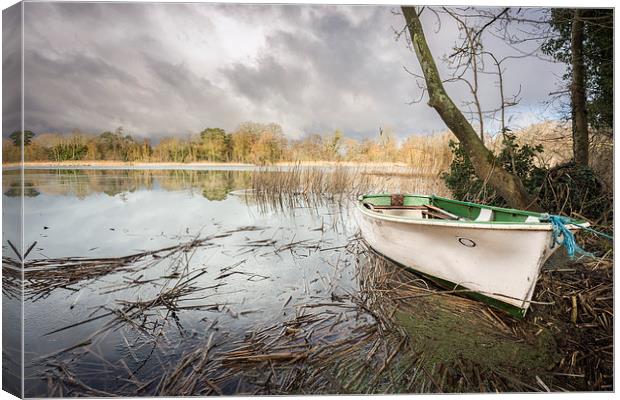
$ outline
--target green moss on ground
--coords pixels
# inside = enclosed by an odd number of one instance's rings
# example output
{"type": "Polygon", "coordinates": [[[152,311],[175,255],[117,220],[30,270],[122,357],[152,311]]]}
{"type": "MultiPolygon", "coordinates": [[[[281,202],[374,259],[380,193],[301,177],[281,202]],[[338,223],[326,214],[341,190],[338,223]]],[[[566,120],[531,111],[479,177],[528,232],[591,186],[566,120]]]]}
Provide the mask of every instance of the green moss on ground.
{"type": "Polygon", "coordinates": [[[410,336],[416,349],[425,354],[425,363],[428,367],[440,363],[449,364],[463,359],[488,370],[499,370],[521,376],[546,376],[548,370],[558,359],[557,347],[554,338],[549,330],[544,329],[523,337],[518,337],[482,320],[479,314],[471,310],[461,310],[454,312],[439,306],[439,301],[431,299],[411,310],[399,309],[395,315],[396,322],[403,327],[410,336]]]}

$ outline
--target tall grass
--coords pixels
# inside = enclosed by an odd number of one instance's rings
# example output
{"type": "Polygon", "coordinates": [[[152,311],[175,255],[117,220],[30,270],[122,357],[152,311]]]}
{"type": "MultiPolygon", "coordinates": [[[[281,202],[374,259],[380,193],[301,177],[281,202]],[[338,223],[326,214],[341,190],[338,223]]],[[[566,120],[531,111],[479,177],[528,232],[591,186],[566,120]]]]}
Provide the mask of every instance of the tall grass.
{"type": "Polygon", "coordinates": [[[405,166],[396,166],[380,168],[364,165],[355,167],[338,164],[329,167],[305,166],[298,163],[288,167],[264,168],[256,170],[252,175],[251,182],[252,195],[259,204],[275,206],[282,209],[306,206],[319,205],[326,201],[334,201],[340,203],[354,199],[361,194],[370,193],[414,193],[448,195],[447,190],[437,174],[433,175],[428,173],[424,174],[405,166]]]}
{"type": "Polygon", "coordinates": [[[454,140],[454,136],[449,132],[436,135],[424,136],[413,135],[406,139],[401,146],[399,158],[405,162],[412,170],[420,174],[435,175],[448,169],[453,157],[449,145],[450,140],[454,140]]]}
{"type": "Polygon", "coordinates": [[[269,205],[284,209],[289,209],[302,206],[320,205],[326,200],[341,202],[367,190],[370,186],[370,181],[368,176],[361,173],[359,168],[354,168],[342,166],[330,167],[304,167],[298,163],[290,167],[264,168],[254,171],[251,180],[252,193],[259,204],[269,205]]]}

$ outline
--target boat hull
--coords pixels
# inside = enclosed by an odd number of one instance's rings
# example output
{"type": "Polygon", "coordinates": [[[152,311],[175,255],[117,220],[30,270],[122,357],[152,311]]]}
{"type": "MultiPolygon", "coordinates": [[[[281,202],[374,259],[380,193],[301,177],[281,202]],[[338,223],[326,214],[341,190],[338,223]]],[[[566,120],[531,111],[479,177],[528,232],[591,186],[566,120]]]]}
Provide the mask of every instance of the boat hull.
{"type": "Polygon", "coordinates": [[[486,227],[479,225],[414,220],[410,221],[378,215],[358,205],[357,219],[363,238],[375,250],[396,262],[432,278],[441,285],[461,292],[472,291],[466,294],[479,299],[486,300],[490,304],[508,311],[515,316],[522,317],[529,307],[541,266],[558,247],[553,245],[551,229],[534,229],[516,226],[486,227]]]}

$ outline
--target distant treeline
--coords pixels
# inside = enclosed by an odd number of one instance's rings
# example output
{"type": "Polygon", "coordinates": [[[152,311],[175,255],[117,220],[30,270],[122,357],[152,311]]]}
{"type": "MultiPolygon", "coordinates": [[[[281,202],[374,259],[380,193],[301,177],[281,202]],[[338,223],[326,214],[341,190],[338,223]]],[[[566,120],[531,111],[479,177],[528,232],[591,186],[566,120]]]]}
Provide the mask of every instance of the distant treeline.
{"type": "MultiPolygon", "coordinates": [[[[452,156],[448,146],[449,134],[424,137],[413,135],[400,144],[389,130],[384,130],[373,139],[358,140],[345,136],[339,130],[326,134],[312,134],[299,139],[287,139],[279,125],[274,123],[266,124],[248,122],[240,125],[236,130],[229,132],[219,128],[208,128],[196,135],[167,137],[154,144],[148,139],[138,140],[127,134],[120,128],[113,132],[107,131],[97,135],[75,131],[69,134],[49,133],[37,134],[27,131],[24,137],[25,161],[94,161],[99,160],[133,162],[220,162],[249,163],[262,165],[285,161],[305,161],[402,162],[418,165],[425,163],[448,165],[452,156]]],[[[22,134],[15,134],[3,141],[3,162],[15,162],[20,160],[19,148],[22,134]]]]}

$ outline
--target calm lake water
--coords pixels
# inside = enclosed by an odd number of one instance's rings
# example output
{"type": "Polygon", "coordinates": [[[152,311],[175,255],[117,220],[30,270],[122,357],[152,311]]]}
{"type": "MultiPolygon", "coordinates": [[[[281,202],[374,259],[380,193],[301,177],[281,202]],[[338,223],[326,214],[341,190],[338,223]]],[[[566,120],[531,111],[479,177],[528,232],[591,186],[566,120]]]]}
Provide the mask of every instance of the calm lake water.
{"type": "MultiPolygon", "coordinates": [[[[124,170],[29,170],[25,172],[24,225],[24,248],[32,247],[26,261],[52,259],[56,269],[79,258],[95,259],[114,258],[170,247],[200,239],[205,242],[173,253],[166,252],[132,261],[129,267],[111,268],[99,274],[74,272],[71,279],[58,284],[58,277],[42,277],[33,284],[26,284],[24,311],[26,396],[57,396],[61,394],[51,383],[64,368],[90,388],[110,393],[122,393],[125,382],[119,379],[119,369],[144,381],[161,373],[161,365],[179,358],[194,345],[210,338],[222,349],[237,342],[250,332],[293,317],[302,305],[335,298],[357,291],[356,264],[359,258],[345,249],[358,231],[349,202],[326,201],[308,208],[302,204],[282,210],[258,203],[242,191],[249,188],[252,171],[236,170],[186,171],[124,170]],[[109,315],[133,302],[147,301],[191,278],[193,290],[179,301],[180,308],[172,313],[165,307],[146,312],[137,322],[107,326],[116,314],[109,315]],[[75,348],[88,350],[75,356],[75,348]],[[90,319],[87,323],[71,326],[90,319]]],[[[17,173],[4,173],[3,199],[6,208],[17,207],[20,200],[17,173]]],[[[239,388],[223,387],[224,393],[234,393],[239,388]]],[[[5,255],[12,252],[7,243],[3,243],[5,255]]]]}

